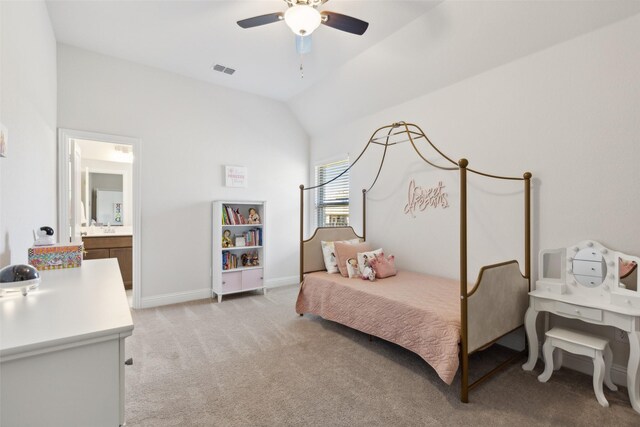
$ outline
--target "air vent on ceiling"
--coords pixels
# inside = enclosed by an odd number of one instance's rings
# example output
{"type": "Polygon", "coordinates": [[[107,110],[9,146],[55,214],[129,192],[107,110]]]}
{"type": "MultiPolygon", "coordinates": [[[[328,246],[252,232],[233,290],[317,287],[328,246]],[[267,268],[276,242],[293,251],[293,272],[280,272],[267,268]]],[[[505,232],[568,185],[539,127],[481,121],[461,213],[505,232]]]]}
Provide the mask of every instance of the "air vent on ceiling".
{"type": "Polygon", "coordinates": [[[216,64],[212,66],[212,69],[215,71],[222,72],[229,75],[231,75],[237,70],[218,64],[216,64]]]}

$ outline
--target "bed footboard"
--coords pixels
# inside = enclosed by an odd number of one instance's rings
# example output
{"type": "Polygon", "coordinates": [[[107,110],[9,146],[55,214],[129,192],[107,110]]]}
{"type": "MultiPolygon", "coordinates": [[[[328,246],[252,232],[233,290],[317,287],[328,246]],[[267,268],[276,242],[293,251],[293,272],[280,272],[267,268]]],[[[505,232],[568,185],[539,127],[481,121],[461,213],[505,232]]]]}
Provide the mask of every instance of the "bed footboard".
{"type": "Polygon", "coordinates": [[[483,267],[480,271],[477,283],[473,289],[469,292],[467,302],[467,331],[468,353],[470,354],[496,341],[524,324],[524,317],[528,304],[529,281],[521,274],[517,260],[483,267]]]}

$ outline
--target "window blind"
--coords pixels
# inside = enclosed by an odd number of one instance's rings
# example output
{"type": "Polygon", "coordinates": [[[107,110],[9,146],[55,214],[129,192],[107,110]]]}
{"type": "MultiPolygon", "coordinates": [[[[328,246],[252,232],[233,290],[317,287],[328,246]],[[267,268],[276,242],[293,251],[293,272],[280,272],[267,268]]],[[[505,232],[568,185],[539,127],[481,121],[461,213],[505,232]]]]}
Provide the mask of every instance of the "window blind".
{"type": "MultiPolygon", "coordinates": [[[[344,226],[349,225],[349,172],[347,172],[333,181],[323,186],[316,189],[316,205],[317,225],[321,227],[344,226]]],[[[349,159],[316,166],[316,185],[326,183],[337,177],[349,167],[349,159]]]]}

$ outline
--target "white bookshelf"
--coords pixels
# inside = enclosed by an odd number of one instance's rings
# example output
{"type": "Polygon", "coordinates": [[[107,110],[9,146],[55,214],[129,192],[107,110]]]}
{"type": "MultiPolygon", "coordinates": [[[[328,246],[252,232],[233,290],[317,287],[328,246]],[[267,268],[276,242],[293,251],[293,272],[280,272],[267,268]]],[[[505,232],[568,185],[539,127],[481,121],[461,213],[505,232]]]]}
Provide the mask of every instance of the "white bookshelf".
{"type": "Polygon", "coordinates": [[[213,202],[212,279],[212,298],[217,297],[218,302],[222,302],[222,297],[226,295],[255,290],[267,291],[264,286],[265,237],[265,219],[266,203],[262,201],[238,201],[221,200],[213,202]],[[251,208],[255,209],[260,219],[260,223],[249,223],[249,212],[251,208]],[[223,247],[223,238],[225,231],[228,231],[232,246],[223,247]],[[227,207],[239,214],[231,214],[227,207]],[[240,215],[248,223],[241,223],[240,215]],[[235,220],[236,224],[228,223],[235,220]],[[223,214],[223,208],[227,215],[223,214]]]}

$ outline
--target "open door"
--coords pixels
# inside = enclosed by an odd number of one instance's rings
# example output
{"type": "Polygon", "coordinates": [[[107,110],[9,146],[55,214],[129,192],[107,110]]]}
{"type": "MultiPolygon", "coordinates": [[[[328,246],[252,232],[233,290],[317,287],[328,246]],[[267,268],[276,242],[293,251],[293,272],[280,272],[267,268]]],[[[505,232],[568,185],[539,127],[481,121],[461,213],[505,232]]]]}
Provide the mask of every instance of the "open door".
{"type": "Polygon", "coordinates": [[[73,243],[79,243],[82,241],[81,232],[82,211],[81,194],[81,181],[82,177],[81,162],[81,150],[78,144],[71,138],[70,143],[70,207],[69,221],[70,223],[70,241],[73,243]]]}
{"type": "MultiPolygon", "coordinates": [[[[90,141],[112,145],[122,145],[130,147],[127,152],[132,154],[132,169],[129,173],[131,182],[129,192],[131,196],[131,202],[125,205],[125,209],[129,206],[130,211],[125,211],[122,217],[125,222],[130,220],[132,248],[125,254],[115,250],[113,256],[118,258],[120,264],[130,263],[131,282],[133,289],[133,308],[142,308],[142,289],[140,264],[141,254],[141,242],[140,235],[141,225],[140,202],[140,167],[141,139],[135,138],[68,129],[58,129],[58,238],[60,243],[82,242],[81,227],[82,223],[89,224],[92,218],[89,203],[85,202],[83,214],[82,191],[85,192],[85,201],[92,200],[86,193],[92,191],[89,185],[82,189],[82,178],[90,173],[89,167],[81,168],[81,159],[91,154],[89,148],[81,151],[82,144],[86,141],[90,141]]],[[[97,228],[93,228],[94,234],[101,231],[97,228]]],[[[128,197],[125,192],[123,196],[128,197]]]]}

